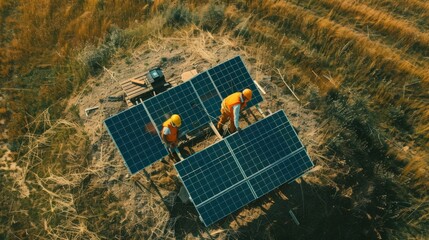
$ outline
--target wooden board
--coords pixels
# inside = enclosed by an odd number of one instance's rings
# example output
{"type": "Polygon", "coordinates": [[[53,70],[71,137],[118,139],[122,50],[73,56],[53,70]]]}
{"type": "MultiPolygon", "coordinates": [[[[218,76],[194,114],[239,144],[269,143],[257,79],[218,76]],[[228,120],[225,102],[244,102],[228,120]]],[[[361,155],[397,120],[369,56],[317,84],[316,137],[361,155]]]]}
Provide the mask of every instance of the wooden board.
{"type": "Polygon", "coordinates": [[[193,77],[198,74],[197,70],[196,69],[192,69],[192,70],[182,73],[181,76],[182,81],[184,81],[184,82],[191,79],[193,77]]]}
{"type": "Polygon", "coordinates": [[[120,84],[125,94],[127,103],[129,103],[129,100],[133,98],[146,93],[149,91],[151,91],[152,87],[148,83],[147,79],[146,74],[140,74],[123,81],[120,84]]]}

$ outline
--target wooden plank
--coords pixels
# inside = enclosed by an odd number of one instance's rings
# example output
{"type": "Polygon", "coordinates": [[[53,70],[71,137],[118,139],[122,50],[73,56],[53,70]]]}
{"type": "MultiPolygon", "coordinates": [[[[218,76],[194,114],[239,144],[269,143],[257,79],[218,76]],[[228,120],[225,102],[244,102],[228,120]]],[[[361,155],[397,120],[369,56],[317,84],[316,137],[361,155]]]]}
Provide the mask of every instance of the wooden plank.
{"type": "Polygon", "coordinates": [[[140,75],[133,77],[121,82],[121,87],[125,93],[125,94],[129,100],[130,99],[138,96],[147,92],[152,88],[148,85],[146,76],[143,74],[144,75],[140,75]]]}
{"type": "Polygon", "coordinates": [[[125,91],[130,91],[128,90],[136,87],[142,88],[143,87],[137,84],[131,83],[133,82],[128,82],[128,83],[121,85],[122,89],[125,91]]]}
{"type": "Polygon", "coordinates": [[[129,95],[130,92],[133,92],[138,89],[143,88],[141,87],[140,87],[136,85],[134,86],[132,86],[128,88],[124,89],[123,89],[125,93],[125,95],[129,95]]]}
{"type": "Polygon", "coordinates": [[[145,86],[147,85],[146,82],[136,79],[131,79],[131,82],[137,84],[145,86]]]}
{"type": "Polygon", "coordinates": [[[131,99],[132,98],[148,92],[150,92],[146,90],[148,89],[136,89],[135,91],[129,92],[127,93],[127,97],[131,99]]]}
{"type": "Polygon", "coordinates": [[[120,81],[120,85],[124,87],[125,88],[130,85],[135,85],[132,82],[132,80],[137,80],[139,82],[143,82],[144,85],[147,85],[148,84],[147,79],[145,75],[137,75],[139,76],[135,76],[127,79],[121,82],[120,81]]]}
{"type": "Polygon", "coordinates": [[[144,74],[141,74],[137,75],[130,77],[120,83],[127,82],[129,82],[131,78],[132,79],[144,80],[146,79],[146,75],[144,74]]]}
{"type": "Polygon", "coordinates": [[[121,85],[121,87],[125,93],[129,88],[135,87],[134,86],[134,84],[128,84],[124,85],[121,85]]]}
{"type": "Polygon", "coordinates": [[[128,79],[128,81],[136,80],[144,82],[147,84],[148,82],[147,83],[147,79],[146,75],[136,75],[138,76],[134,76],[128,79]]]}
{"type": "Polygon", "coordinates": [[[128,88],[125,90],[124,90],[127,95],[132,92],[135,92],[137,90],[145,90],[148,88],[142,88],[141,86],[137,85],[133,85],[133,86],[128,88]]]}
{"type": "Polygon", "coordinates": [[[134,78],[132,79],[145,80],[147,78],[146,74],[141,74],[137,75],[131,78],[134,78]]]}

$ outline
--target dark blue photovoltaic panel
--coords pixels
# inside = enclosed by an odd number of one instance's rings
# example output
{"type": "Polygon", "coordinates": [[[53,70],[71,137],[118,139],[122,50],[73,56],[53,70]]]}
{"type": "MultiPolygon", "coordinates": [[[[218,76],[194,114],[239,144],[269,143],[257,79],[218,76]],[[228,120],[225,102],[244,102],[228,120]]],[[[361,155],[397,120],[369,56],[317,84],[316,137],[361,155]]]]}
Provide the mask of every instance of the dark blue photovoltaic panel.
{"type": "Polygon", "coordinates": [[[179,114],[182,119],[182,124],[180,128],[180,132],[182,135],[188,132],[196,129],[210,122],[209,118],[206,113],[203,106],[199,100],[197,95],[190,82],[186,82],[181,84],[145,101],[144,104],[148,110],[158,129],[160,130],[164,121],[168,119],[173,114],[179,114]]]}
{"type": "Polygon", "coordinates": [[[258,103],[263,101],[263,99],[250,75],[242,60],[240,56],[237,56],[232,59],[221,64],[213,68],[208,70],[208,72],[221,95],[223,99],[235,92],[239,92],[246,88],[250,88],[253,92],[253,96],[251,101],[247,104],[247,108],[255,105],[258,103]]]}
{"type": "Polygon", "coordinates": [[[264,119],[246,128],[246,131],[240,132],[240,134],[231,135],[228,140],[234,153],[245,173],[246,177],[249,177],[282,158],[303,147],[296,134],[292,126],[287,119],[285,114],[281,110],[264,119]]]}
{"type": "Polygon", "coordinates": [[[219,94],[216,89],[208,75],[207,72],[203,72],[195,77],[191,80],[189,81],[192,83],[201,99],[209,115],[210,115],[212,119],[218,117],[220,114],[220,108],[222,100],[219,95],[219,94]]]}
{"type": "Polygon", "coordinates": [[[142,169],[150,165],[168,154],[168,153],[163,144],[142,104],[140,104],[109,118],[104,121],[109,133],[114,141],[122,156],[129,171],[133,174],[142,169]]]}
{"type": "MultiPolygon", "coordinates": [[[[263,100],[257,88],[240,57],[238,56],[198,75],[189,81],[179,85],[147,100],[143,103],[106,120],[105,124],[108,129],[110,134],[115,142],[131,173],[134,173],[148,166],[159,159],[167,155],[166,149],[155,132],[162,130],[162,123],[166,120],[173,114],[179,114],[182,119],[182,125],[180,129],[181,136],[190,131],[197,129],[214,120],[220,115],[220,106],[223,98],[237,91],[241,91],[245,88],[249,88],[253,90],[253,96],[252,101],[248,103],[248,107],[255,105],[263,100]],[[156,126],[151,125],[152,120],[156,126]]],[[[246,171],[251,174],[251,170],[247,166],[246,171]]],[[[256,169],[266,166],[263,164],[256,169]]]]}
{"type": "Polygon", "coordinates": [[[232,188],[206,203],[196,207],[205,225],[208,226],[246,205],[255,199],[249,187],[247,182],[243,182],[232,188]]]}
{"type": "Polygon", "coordinates": [[[264,195],[283,184],[294,180],[302,175],[314,166],[294,130],[283,111],[279,111],[238,132],[231,135],[185,160],[176,164],[176,168],[198,211],[206,226],[207,226],[233,212],[251,201],[264,195]],[[230,168],[232,173],[227,173],[230,168]]]}
{"type": "Polygon", "coordinates": [[[314,166],[312,162],[306,152],[304,147],[295,153],[285,157],[271,166],[267,169],[257,174],[249,180],[258,198],[262,196],[283,184],[294,180],[310,169],[314,166]]]}
{"type": "Polygon", "coordinates": [[[228,187],[233,185],[244,179],[237,164],[234,160],[232,154],[226,145],[226,143],[221,141],[213,145],[209,148],[195,154],[176,164],[176,168],[181,177],[181,178],[194,202],[197,205],[218,194],[228,187]]]}

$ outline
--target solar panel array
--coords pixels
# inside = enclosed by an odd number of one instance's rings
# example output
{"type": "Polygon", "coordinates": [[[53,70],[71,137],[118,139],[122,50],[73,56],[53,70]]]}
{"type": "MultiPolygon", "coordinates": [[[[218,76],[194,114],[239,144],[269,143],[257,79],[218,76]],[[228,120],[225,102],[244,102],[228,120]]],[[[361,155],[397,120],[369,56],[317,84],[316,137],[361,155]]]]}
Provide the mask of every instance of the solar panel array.
{"type": "Polygon", "coordinates": [[[279,111],[259,121],[237,133],[229,136],[202,151],[195,154],[180,162],[174,164],[191,198],[205,225],[208,226],[281,185],[293,181],[314,166],[305,149],[283,111],[279,111]]]}
{"type": "Polygon", "coordinates": [[[199,74],[188,81],[170,89],[156,96],[144,101],[144,103],[152,117],[158,129],[162,128],[162,123],[171,115],[177,113],[182,117],[182,124],[180,131],[182,135],[194,130],[198,129],[202,126],[216,119],[220,114],[220,107],[222,100],[230,94],[248,88],[252,89],[253,93],[252,99],[247,105],[248,108],[264,101],[242,60],[240,56],[237,56],[208,70],[199,74]]]}
{"type": "Polygon", "coordinates": [[[157,136],[156,131],[162,129],[162,123],[166,120],[173,114],[179,114],[182,119],[182,125],[180,128],[181,135],[197,129],[214,120],[220,115],[220,107],[222,99],[235,92],[248,88],[253,89],[253,98],[247,105],[248,108],[262,101],[263,99],[240,57],[238,56],[196,76],[189,81],[172,88],[162,93],[144,101],[143,103],[122,112],[117,115],[105,120],[105,124],[108,129],[110,134],[121,153],[123,158],[131,173],[134,173],[152,164],[168,154],[159,136],[157,136]],[[145,132],[145,125],[151,125],[152,132],[145,132]]]}

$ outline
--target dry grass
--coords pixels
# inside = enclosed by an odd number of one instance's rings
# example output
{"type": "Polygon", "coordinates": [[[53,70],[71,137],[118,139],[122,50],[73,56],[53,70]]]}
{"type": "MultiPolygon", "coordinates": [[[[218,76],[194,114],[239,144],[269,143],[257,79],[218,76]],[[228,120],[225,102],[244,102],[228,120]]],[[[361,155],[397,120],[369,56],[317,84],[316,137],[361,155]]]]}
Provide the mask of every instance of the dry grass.
{"type": "Polygon", "coordinates": [[[121,27],[127,27],[132,22],[146,19],[147,13],[148,3],[142,3],[136,4],[135,1],[125,1],[117,2],[92,0],[90,1],[74,1],[66,4],[60,1],[42,0],[37,2],[23,1],[16,3],[16,13],[6,18],[5,21],[13,23],[13,28],[14,34],[9,42],[6,42],[2,60],[6,65],[2,70],[5,77],[11,70],[20,70],[14,68],[10,65],[17,61],[22,62],[21,66],[24,71],[28,71],[35,66],[42,64],[54,64],[58,61],[62,61],[78,47],[88,42],[95,43],[99,43],[108,30],[113,24],[121,27]]]}
{"type": "Polygon", "coordinates": [[[369,40],[366,35],[358,33],[349,28],[344,27],[328,19],[315,16],[311,12],[297,6],[284,2],[280,2],[271,5],[267,12],[268,15],[285,16],[282,21],[295,20],[289,24],[311,38],[316,42],[323,40],[321,47],[321,51],[331,55],[342,56],[342,49],[347,43],[348,49],[353,50],[344,54],[346,59],[352,58],[360,64],[356,64],[359,69],[370,69],[374,67],[379,67],[383,66],[383,70],[387,72],[396,72],[413,76],[418,77],[428,84],[429,80],[429,73],[425,70],[413,65],[409,61],[404,61],[402,57],[396,53],[390,48],[377,42],[369,40]],[[366,57],[370,59],[370,63],[368,65],[366,57]]]}
{"type": "Polygon", "coordinates": [[[429,164],[427,160],[429,159],[429,155],[425,153],[422,149],[415,149],[415,154],[411,158],[404,169],[403,172],[404,177],[410,179],[410,183],[412,187],[419,190],[423,194],[429,192],[429,164]]]}
{"type": "Polygon", "coordinates": [[[414,49],[413,53],[425,56],[429,53],[429,34],[421,31],[408,21],[397,18],[386,12],[375,9],[370,6],[364,4],[360,4],[353,1],[322,0],[322,1],[313,2],[312,7],[321,6],[328,8],[330,16],[338,14],[349,18],[353,18],[356,24],[369,26],[371,30],[375,29],[382,33],[390,39],[392,39],[401,51],[405,50],[406,51],[411,48],[414,49]]]}
{"type": "MultiPolygon", "coordinates": [[[[324,66],[329,65],[325,56],[319,54],[308,46],[284,34],[275,26],[259,22],[255,22],[249,26],[245,27],[247,34],[249,34],[249,42],[256,42],[255,46],[256,52],[260,53],[261,51],[265,51],[265,56],[260,57],[261,61],[259,64],[269,66],[273,69],[266,69],[266,71],[275,71],[275,67],[284,68],[288,73],[285,77],[290,81],[294,78],[299,77],[299,82],[294,83],[296,88],[303,89],[310,84],[316,85],[322,94],[326,93],[330,88],[335,87],[325,76],[331,75],[325,70],[324,66]],[[272,51],[276,52],[277,54],[273,61],[266,61],[272,57],[271,52],[272,51]],[[277,58],[277,56],[287,56],[287,59],[281,57],[277,58]],[[318,73],[316,78],[315,73],[316,71],[318,73]]],[[[235,31],[238,32],[238,37],[240,37],[240,30],[244,26],[239,25],[235,31]]]]}
{"type": "MultiPolygon", "coordinates": [[[[417,99],[423,100],[425,95],[422,90],[427,88],[429,83],[429,71],[422,67],[417,66],[406,60],[404,60],[403,56],[393,51],[390,47],[370,39],[364,34],[359,33],[325,18],[321,18],[316,16],[310,11],[286,2],[280,1],[269,1],[264,4],[265,8],[260,7],[255,1],[251,6],[265,18],[276,17],[282,19],[283,24],[287,24],[282,28],[291,30],[305,36],[309,43],[313,45],[317,45],[321,55],[328,55],[335,64],[346,67],[360,75],[356,78],[361,80],[361,84],[365,85],[372,84],[376,85],[380,83],[379,80],[390,80],[390,87],[389,91],[385,92],[385,96],[375,96],[375,101],[386,105],[390,104],[392,99],[397,99],[397,95],[403,90],[404,86],[412,86],[410,90],[417,94],[417,99]],[[374,79],[374,72],[379,72],[383,75],[378,81],[374,79]],[[410,83],[416,80],[420,83],[414,86],[410,83]]],[[[424,106],[418,102],[410,101],[403,99],[411,109],[415,109],[417,117],[414,123],[423,135],[427,137],[427,122],[424,117],[428,106],[424,106]]]]}
{"type": "MultiPolygon", "coordinates": [[[[414,237],[411,239],[427,239],[427,237],[424,233],[428,227],[429,209],[429,198],[426,196],[422,198],[416,198],[410,195],[409,202],[412,206],[402,209],[395,217],[399,219],[404,219],[409,227],[408,228],[409,234],[414,237]]],[[[410,238],[410,235],[403,234],[404,239],[406,237],[410,238]]]]}
{"type": "MultiPolygon", "coordinates": [[[[19,171],[20,179],[14,173],[16,169],[7,170],[6,177],[15,179],[16,184],[23,184],[29,189],[28,193],[22,196],[29,205],[20,207],[19,211],[15,211],[13,206],[9,217],[22,225],[20,229],[12,233],[16,236],[35,236],[59,239],[102,239],[106,237],[106,232],[114,223],[118,228],[123,228],[124,234],[136,237],[140,236],[149,239],[173,239],[174,233],[169,225],[170,214],[157,199],[158,195],[146,194],[140,194],[136,188],[126,182],[122,183],[100,194],[95,193],[102,188],[104,182],[117,181],[109,172],[113,171],[120,173],[125,171],[123,164],[110,160],[115,148],[111,142],[103,144],[97,159],[88,160],[88,154],[91,155],[86,135],[81,126],[63,119],[53,122],[49,120],[49,112],[47,109],[35,119],[31,124],[44,126],[45,130],[42,134],[31,133],[27,134],[28,142],[28,150],[25,155],[18,157],[18,161],[27,163],[25,170],[19,171]],[[120,203],[110,199],[118,197],[124,203],[120,203]],[[23,213],[33,211],[30,217],[25,217],[23,213]],[[131,195],[122,188],[132,188],[131,195]],[[36,213],[31,209],[37,209],[36,213]]],[[[116,175],[117,179],[122,175],[116,175]]],[[[22,191],[21,187],[16,189],[22,191]]]]}
{"type": "Polygon", "coordinates": [[[429,5],[426,1],[414,0],[360,0],[356,2],[363,2],[368,4],[377,6],[392,12],[397,12],[403,16],[407,18],[414,17],[415,22],[420,22],[420,24],[427,28],[429,23],[427,20],[429,20],[429,5]]]}

